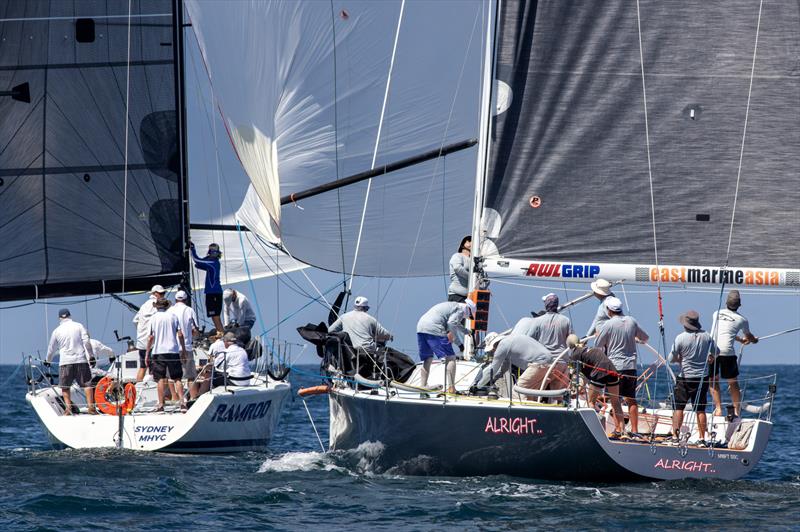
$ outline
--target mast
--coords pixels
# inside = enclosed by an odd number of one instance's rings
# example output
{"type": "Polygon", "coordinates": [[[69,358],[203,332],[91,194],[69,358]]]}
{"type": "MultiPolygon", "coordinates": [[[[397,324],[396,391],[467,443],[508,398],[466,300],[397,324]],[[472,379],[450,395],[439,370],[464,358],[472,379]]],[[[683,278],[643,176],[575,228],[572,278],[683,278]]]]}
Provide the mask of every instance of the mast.
{"type": "MultiPolygon", "coordinates": [[[[472,231],[471,230],[472,248],[468,293],[480,287],[482,274],[480,251],[481,247],[481,223],[484,200],[485,183],[488,164],[489,145],[491,122],[491,113],[492,91],[494,71],[494,55],[496,23],[495,15],[499,12],[499,0],[495,3],[487,2],[488,8],[484,47],[484,53],[480,111],[481,117],[475,180],[475,192],[473,206],[472,231]]],[[[465,342],[465,350],[470,358],[474,353],[474,346],[469,342],[465,342]]]]}
{"type": "Polygon", "coordinates": [[[186,121],[184,55],[184,15],[183,0],[173,0],[173,46],[176,87],[175,93],[176,101],[176,116],[178,131],[177,135],[179,159],[179,200],[181,204],[182,245],[184,264],[184,278],[181,283],[183,289],[191,294],[191,283],[188,278],[189,264],[189,238],[190,234],[189,217],[187,154],[186,121]]]}

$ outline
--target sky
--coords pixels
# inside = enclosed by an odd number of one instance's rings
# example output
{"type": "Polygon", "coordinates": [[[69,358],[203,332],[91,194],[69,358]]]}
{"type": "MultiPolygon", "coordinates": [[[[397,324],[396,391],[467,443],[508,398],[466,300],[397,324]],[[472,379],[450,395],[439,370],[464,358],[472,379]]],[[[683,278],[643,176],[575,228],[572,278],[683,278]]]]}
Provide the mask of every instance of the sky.
{"type": "MultiPolygon", "coordinates": [[[[205,221],[236,210],[249,182],[229,144],[218,116],[211,111],[209,86],[195,46],[193,36],[189,35],[186,65],[189,149],[190,209],[192,221],[205,221]],[[217,175],[217,154],[220,171],[217,175]]],[[[135,334],[132,312],[110,297],[90,297],[55,299],[34,304],[30,302],[0,303],[0,364],[17,364],[23,355],[44,355],[50,332],[58,322],[57,311],[68,306],[76,320],[87,326],[91,335],[119,351],[126,345],[115,341],[114,330],[122,336],[135,334]]],[[[288,343],[288,351],[295,363],[319,363],[313,347],[304,347],[296,327],[325,320],[329,311],[322,303],[311,301],[322,292],[332,301],[343,283],[343,275],[310,268],[303,271],[233,285],[257,303],[261,316],[255,332],[267,331],[267,339],[288,343]]],[[[415,325],[420,316],[431,306],[446,299],[448,279],[436,277],[396,279],[355,278],[352,295],[366,295],[371,301],[371,311],[395,336],[394,346],[416,358],[415,325]]],[[[531,311],[542,309],[541,297],[549,292],[556,292],[563,302],[587,293],[589,284],[533,282],[521,280],[493,280],[489,330],[505,330],[531,311]]],[[[743,289],[741,313],[749,318],[753,334],[760,336],[800,326],[800,293],[780,290],[753,292],[743,289]]],[[[710,328],[711,315],[719,303],[719,290],[666,287],[664,291],[665,341],[668,346],[681,330],[677,316],[689,309],[697,310],[705,327],[710,328]]],[[[651,344],[663,351],[657,325],[658,318],[655,288],[647,285],[631,285],[616,291],[625,304],[627,313],[633,315],[651,336],[651,344]]],[[[800,364],[800,332],[794,332],[747,347],[743,354],[743,364],[800,364]]],[[[586,332],[598,303],[592,298],[567,312],[578,332],[586,332]]],[[[654,359],[651,353],[640,350],[641,362],[648,363],[654,359]]],[[[146,294],[127,297],[138,305],[145,300],[146,294]]],[[[454,253],[459,242],[451,242],[454,253]]]]}

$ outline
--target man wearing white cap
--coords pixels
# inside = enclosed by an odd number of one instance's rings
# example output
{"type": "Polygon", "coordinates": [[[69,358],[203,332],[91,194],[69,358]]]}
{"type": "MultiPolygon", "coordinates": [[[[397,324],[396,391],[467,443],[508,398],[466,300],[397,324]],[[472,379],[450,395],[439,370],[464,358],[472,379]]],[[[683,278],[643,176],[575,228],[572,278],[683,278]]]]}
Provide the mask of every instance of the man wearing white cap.
{"type": "Polygon", "coordinates": [[[65,308],[59,311],[60,324],[52,333],[48,348],[47,356],[44,365],[49,367],[55,355],[59,355],[59,384],[65,404],[65,415],[72,415],[72,405],[70,393],[70,388],[74,381],[85,390],[89,414],[96,414],[91,385],[91,374],[89,359],[94,356],[88,333],[82,324],[72,320],[70,310],[65,308]]]}
{"type": "Polygon", "coordinates": [[[464,319],[475,315],[476,305],[472,300],[468,299],[464,302],[445,302],[434,305],[421,317],[417,324],[417,336],[420,358],[423,362],[423,367],[420,374],[422,388],[426,388],[433,357],[444,358],[447,364],[446,369],[446,375],[449,393],[455,393],[454,383],[456,370],[455,354],[451,344],[462,339],[468,332],[463,323],[464,319]]]}
{"type": "Polygon", "coordinates": [[[609,296],[604,301],[609,319],[600,324],[594,346],[605,349],[606,354],[620,373],[620,396],[624,398],[628,406],[631,425],[633,434],[638,435],[638,414],[636,398],[637,372],[637,342],[644,343],[648,341],[649,337],[632,316],[623,315],[622,302],[614,296],[609,296]]]}
{"type": "Polygon", "coordinates": [[[505,335],[493,332],[486,335],[484,351],[492,356],[492,363],[488,368],[484,368],[481,376],[475,386],[482,387],[499,379],[510,369],[512,365],[525,370],[534,364],[546,367],[552,363],[554,357],[546,347],[536,340],[526,335],[513,334],[505,335]]]}
{"type": "Polygon", "coordinates": [[[559,301],[558,295],[550,293],[542,298],[545,306],[545,313],[534,318],[522,318],[511,331],[512,335],[520,334],[528,336],[541,343],[554,355],[559,355],[566,347],[566,337],[573,332],[569,318],[558,313],[559,301]]]}
{"type": "Polygon", "coordinates": [[[183,378],[187,379],[190,385],[197,375],[197,371],[192,348],[192,337],[198,333],[196,313],[192,307],[186,304],[189,295],[183,290],[179,290],[175,295],[176,303],[169,308],[168,312],[175,315],[178,319],[185,343],[188,356],[181,360],[183,373],[183,378]]]}
{"type": "Polygon", "coordinates": [[[590,327],[585,336],[586,337],[595,335],[598,331],[599,325],[603,322],[609,319],[605,303],[606,298],[614,296],[614,293],[611,291],[612,283],[602,278],[599,278],[590,284],[591,289],[595,297],[601,301],[598,307],[596,314],[590,327]]]}
{"type": "Polygon", "coordinates": [[[256,315],[247,297],[243,294],[233,289],[229,288],[224,290],[223,295],[223,301],[224,305],[223,312],[223,324],[227,327],[234,326],[252,328],[256,320],[256,315]]]}
{"type": "Polygon", "coordinates": [[[137,326],[137,332],[136,347],[139,353],[139,366],[136,379],[138,383],[143,380],[148,368],[145,363],[147,346],[150,335],[150,319],[157,312],[154,303],[159,300],[164,299],[166,291],[162,285],[154,285],[150,292],[150,297],[141,306],[139,310],[132,320],[137,326]]]}
{"type": "Polygon", "coordinates": [[[357,296],[354,302],[354,309],[342,315],[328,327],[329,332],[337,332],[342,331],[348,334],[354,348],[362,348],[371,353],[375,352],[378,342],[385,342],[393,339],[392,334],[379,323],[375,318],[368,314],[369,302],[365,296],[357,296]]]}

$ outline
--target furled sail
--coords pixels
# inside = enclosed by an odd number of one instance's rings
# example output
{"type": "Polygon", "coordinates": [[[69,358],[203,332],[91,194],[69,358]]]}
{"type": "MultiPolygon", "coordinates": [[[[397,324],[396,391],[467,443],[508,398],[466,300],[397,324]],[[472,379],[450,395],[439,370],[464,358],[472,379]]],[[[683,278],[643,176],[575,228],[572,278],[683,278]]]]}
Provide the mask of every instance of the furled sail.
{"type": "Polygon", "coordinates": [[[183,170],[181,161],[176,59],[179,52],[173,38],[179,32],[172,0],[138,0],[128,1],[81,2],[9,0],[0,9],[0,92],[24,84],[29,98],[0,96],[0,300],[144,289],[155,283],[175,282],[187,267],[184,252],[183,170]]]}
{"type": "Polygon", "coordinates": [[[795,243],[800,222],[800,77],[798,70],[800,7],[797,2],[763,2],[740,1],[691,3],[659,0],[582,2],[508,0],[500,4],[495,64],[499,113],[494,120],[483,224],[502,259],[489,261],[492,271],[543,277],[581,278],[600,275],[642,281],[695,282],[800,286],[800,248],[795,243]],[[654,223],[659,267],[655,269],[654,223]],[[724,276],[717,271],[727,264],[730,270],[724,276]]]}
{"type": "Polygon", "coordinates": [[[226,1],[189,1],[187,7],[233,144],[267,216],[263,238],[280,242],[295,258],[324,269],[351,272],[357,248],[356,274],[394,276],[441,274],[462,236],[469,232],[474,187],[475,147],[373,179],[360,242],[358,237],[368,182],[364,181],[279,208],[279,198],[371,169],[377,140],[376,167],[477,136],[482,24],[486,5],[474,2],[408,3],[404,8],[396,50],[393,41],[400,17],[401,2],[241,2],[232,7],[226,1]],[[385,114],[381,121],[385,93],[385,114]]]}

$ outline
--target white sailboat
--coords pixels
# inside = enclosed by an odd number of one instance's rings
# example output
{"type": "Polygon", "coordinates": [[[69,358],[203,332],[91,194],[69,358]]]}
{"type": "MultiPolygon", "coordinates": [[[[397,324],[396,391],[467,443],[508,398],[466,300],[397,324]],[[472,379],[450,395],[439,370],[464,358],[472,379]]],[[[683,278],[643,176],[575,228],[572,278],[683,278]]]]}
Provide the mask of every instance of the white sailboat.
{"type": "MultiPolygon", "coordinates": [[[[0,258],[0,299],[6,301],[95,294],[112,295],[144,291],[154,284],[183,287],[202,286],[202,276],[192,279],[188,254],[189,230],[187,149],[186,137],[184,11],[182,0],[131,1],[123,0],[102,3],[10,2],[0,21],[0,86],[18,87],[0,95],[0,149],[2,154],[0,174],[0,238],[4,243],[0,258]]],[[[150,380],[136,383],[139,355],[131,345],[107,370],[120,388],[107,404],[110,415],[66,415],[62,393],[36,359],[28,358],[28,400],[54,446],[77,448],[112,447],[148,451],[193,452],[233,452],[265,449],[275,430],[290,389],[285,372],[271,372],[267,355],[255,360],[252,379],[245,385],[226,384],[201,395],[186,413],[175,404],[157,413],[155,383],[150,380]]],[[[191,234],[198,247],[227,240],[224,282],[231,283],[305,267],[241,231],[242,225],[225,218],[198,225],[191,234]]],[[[199,368],[208,361],[207,345],[195,345],[194,355],[199,368]]],[[[251,198],[245,201],[236,220],[245,219],[247,210],[263,208],[251,198]]],[[[86,413],[86,401],[75,402],[79,412],[86,413]]],[[[84,395],[76,387],[71,397],[84,395]]]]}
{"type": "MultiPolygon", "coordinates": [[[[507,277],[584,282],[601,277],[624,283],[648,283],[663,286],[796,288],[800,282],[798,249],[769,229],[797,213],[797,103],[786,98],[798,90],[792,71],[798,44],[791,36],[800,16],[796,5],[737,2],[723,18],[707,3],[664,7],[663,2],[489,2],[464,5],[387,3],[342,5],[259,3],[228,10],[224,3],[191,1],[187,5],[238,152],[261,201],[270,207],[262,236],[310,264],[351,275],[404,276],[441,274],[448,255],[442,242],[456,242],[467,230],[461,214],[471,209],[473,250],[471,290],[483,290],[489,280],[507,277]],[[454,101],[471,100],[475,115],[453,115],[454,101]],[[452,40],[435,39],[449,23],[452,40]]],[[[483,333],[477,329],[452,383],[445,383],[441,365],[434,365],[429,385],[456,388],[456,394],[420,396],[419,367],[399,383],[382,361],[367,361],[320,340],[329,385],[313,391],[328,394],[331,411],[330,450],[349,449],[370,441],[382,443],[381,461],[387,466],[424,462],[441,474],[508,474],[542,478],[604,480],[699,478],[739,479],[757,465],[770,435],[774,377],[763,386],[744,419],[713,416],[709,423],[721,448],[700,446],[693,412],[685,416],[687,431],[679,444],[667,443],[673,411],[658,399],[640,414],[648,428],[644,441],[617,441],[606,435],[607,418],[586,402],[583,382],[576,376],[566,389],[521,392],[508,380],[505,397],[469,396],[471,381],[482,364],[472,359],[483,333]]]]}

